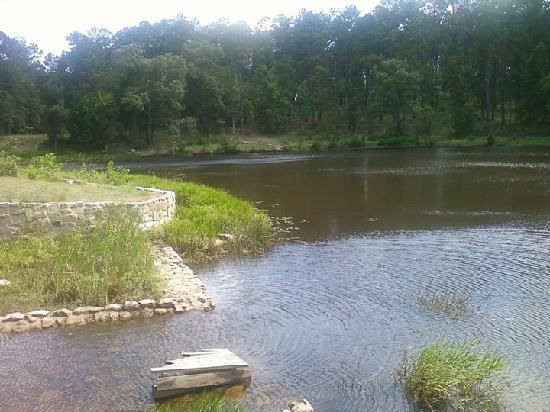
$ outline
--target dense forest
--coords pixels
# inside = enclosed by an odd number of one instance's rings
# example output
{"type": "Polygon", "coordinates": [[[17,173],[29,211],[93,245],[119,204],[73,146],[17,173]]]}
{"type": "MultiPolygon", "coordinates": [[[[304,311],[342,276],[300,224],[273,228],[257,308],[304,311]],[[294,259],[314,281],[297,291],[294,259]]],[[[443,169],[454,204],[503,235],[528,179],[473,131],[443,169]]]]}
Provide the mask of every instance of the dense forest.
{"type": "Polygon", "coordinates": [[[282,16],[262,22],[255,30],[242,23],[232,24],[222,21],[206,27],[182,17],[153,24],[145,22],[114,34],[102,29],[68,35],[70,49],[59,56],[42,55],[37,47],[0,31],[0,134],[47,132],[54,150],[59,136],[70,136],[72,143],[95,148],[120,143],[149,147],[160,133],[169,133],[182,139],[221,133],[308,134],[352,135],[381,139],[399,136],[450,136],[458,138],[517,133],[550,134],[550,2],[546,0],[386,0],[369,14],[361,15],[355,7],[328,14],[303,11],[294,19],[282,16]]]}

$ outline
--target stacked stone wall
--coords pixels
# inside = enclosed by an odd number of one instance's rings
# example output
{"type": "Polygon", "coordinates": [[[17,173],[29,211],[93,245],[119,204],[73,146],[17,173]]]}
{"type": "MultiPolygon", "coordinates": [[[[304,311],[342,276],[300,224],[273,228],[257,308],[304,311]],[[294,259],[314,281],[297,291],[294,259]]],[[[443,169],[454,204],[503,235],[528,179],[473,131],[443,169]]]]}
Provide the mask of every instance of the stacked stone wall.
{"type": "Polygon", "coordinates": [[[132,202],[102,201],[70,201],[39,203],[35,202],[0,202],[0,240],[10,240],[15,239],[23,235],[41,232],[49,232],[70,231],[91,226],[100,218],[106,208],[115,204],[119,204],[128,209],[137,209],[141,216],[141,228],[150,228],[160,224],[172,218],[175,214],[176,202],[175,193],[152,188],[144,188],[138,187],[139,190],[155,193],[157,195],[147,200],[132,202]]]}

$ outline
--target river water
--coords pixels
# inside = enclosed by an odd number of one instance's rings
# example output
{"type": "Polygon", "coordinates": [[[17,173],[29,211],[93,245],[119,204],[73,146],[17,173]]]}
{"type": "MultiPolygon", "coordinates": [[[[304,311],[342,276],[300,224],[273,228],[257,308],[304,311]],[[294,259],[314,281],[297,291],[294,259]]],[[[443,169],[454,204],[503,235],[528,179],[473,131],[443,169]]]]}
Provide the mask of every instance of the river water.
{"type": "Polygon", "coordinates": [[[127,165],[138,171],[152,171],[160,175],[184,178],[224,189],[251,202],[275,217],[292,217],[289,237],[262,256],[223,260],[214,264],[194,268],[218,303],[214,312],[95,325],[78,329],[63,329],[0,336],[0,410],[142,410],[152,403],[149,370],[184,351],[206,347],[227,347],[249,361],[254,378],[242,401],[254,411],[279,411],[287,400],[305,397],[320,411],[391,411],[412,410],[396,381],[395,373],[405,349],[412,351],[442,335],[455,339],[475,338],[505,354],[510,360],[502,410],[550,412],[550,149],[490,149],[399,149],[317,155],[257,155],[178,159],[155,159],[127,165]],[[429,311],[419,303],[418,296],[434,293],[467,297],[472,306],[464,316],[453,318],[429,311]]]}

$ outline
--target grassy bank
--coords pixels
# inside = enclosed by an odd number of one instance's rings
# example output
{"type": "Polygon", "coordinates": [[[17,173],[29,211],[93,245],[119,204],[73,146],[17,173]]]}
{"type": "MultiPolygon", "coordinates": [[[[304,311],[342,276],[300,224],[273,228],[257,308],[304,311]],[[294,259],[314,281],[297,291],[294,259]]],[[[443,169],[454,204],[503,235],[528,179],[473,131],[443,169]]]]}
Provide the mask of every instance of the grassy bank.
{"type": "MultiPolygon", "coordinates": [[[[0,175],[6,174],[35,179],[32,183],[40,185],[55,181],[57,185],[65,179],[76,179],[82,182],[100,184],[117,185],[120,190],[120,197],[134,192],[134,186],[153,187],[176,192],[177,205],[175,218],[163,225],[153,232],[154,240],[175,247],[188,262],[206,261],[228,254],[248,254],[261,252],[269,245],[272,232],[271,224],[266,214],[257,210],[248,203],[223,191],[192,183],[167,179],[146,175],[130,175],[127,170],[113,167],[112,163],[107,164],[103,170],[91,169],[82,164],[81,168],[66,170],[54,155],[39,156],[31,159],[27,166],[21,166],[21,160],[10,155],[0,155],[0,175]],[[221,234],[230,234],[229,239],[221,241],[217,238],[221,234]]],[[[63,183],[61,187],[70,186],[63,183]]],[[[78,187],[87,185],[75,185],[78,187]]]]}
{"type": "MultiPolygon", "coordinates": [[[[81,149],[62,144],[57,154],[58,160],[79,163],[105,163],[109,161],[124,161],[135,160],[143,157],[168,155],[181,156],[245,153],[255,153],[279,151],[286,152],[296,152],[346,150],[392,147],[471,147],[492,145],[502,147],[550,146],[550,136],[496,136],[488,139],[484,136],[472,136],[464,138],[455,138],[432,136],[376,137],[345,135],[341,136],[319,135],[289,135],[267,136],[229,135],[228,134],[189,139],[159,138],[153,147],[146,149],[130,149],[118,148],[100,151],[81,149]]],[[[0,150],[27,159],[48,153],[47,140],[44,135],[18,135],[0,138],[0,150]]]]}
{"type": "Polygon", "coordinates": [[[139,218],[137,212],[124,212],[121,208],[113,207],[108,212],[105,220],[93,228],[81,232],[35,237],[25,237],[15,241],[0,242],[0,277],[9,281],[10,285],[0,287],[0,314],[42,308],[74,307],[84,305],[102,306],[111,302],[119,302],[130,299],[140,299],[144,297],[157,297],[162,287],[153,267],[150,251],[151,243],[146,233],[139,229],[137,225],[139,218]]]}
{"type": "Polygon", "coordinates": [[[506,366],[506,361],[501,355],[481,347],[477,341],[469,341],[457,343],[444,339],[440,339],[434,343],[423,347],[415,359],[408,359],[405,355],[400,373],[403,386],[408,396],[419,406],[425,410],[492,410],[497,406],[500,392],[502,388],[499,381],[506,366]]]}
{"type": "Polygon", "coordinates": [[[147,233],[136,227],[139,219],[137,213],[124,213],[118,207],[111,210],[105,221],[92,228],[78,233],[25,237],[15,241],[0,242],[0,279],[7,279],[11,284],[0,287],[0,313],[40,308],[54,308],[62,306],[99,305],[146,297],[156,297],[162,287],[153,269],[150,253],[152,242],[174,246],[188,262],[209,260],[228,254],[243,254],[260,252],[268,246],[271,238],[271,225],[266,215],[245,202],[219,190],[187,182],[168,180],[153,176],[131,175],[124,169],[116,168],[110,163],[103,170],[91,169],[83,165],[80,169],[66,170],[55,156],[48,155],[32,158],[26,166],[21,166],[21,159],[0,153],[0,200],[65,200],[74,198],[102,200],[116,193],[120,201],[142,194],[133,187],[138,186],[154,187],[174,191],[177,197],[176,215],[174,219],[147,233]],[[64,179],[78,179],[82,184],[68,185],[64,179]],[[220,233],[230,233],[229,240],[222,241],[218,238],[220,233]]]}
{"type": "Polygon", "coordinates": [[[269,245],[271,237],[271,226],[266,214],[255,209],[248,203],[220,190],[193,183],[169,180],[153,176],[138,175],[129,177],[129,181],[133,184],[148,187],[154,187],[174,191],[177,199],[176,218],[162,225],[157,231],[157,239],[176,248],[187,261],[206,261],[214,259],[226,254],[236,255],[257,253],[261,252],[269,245]],[[218,234],[227,233],[233,235],[232,239],[222,242],[218,241],[218,234]]]}

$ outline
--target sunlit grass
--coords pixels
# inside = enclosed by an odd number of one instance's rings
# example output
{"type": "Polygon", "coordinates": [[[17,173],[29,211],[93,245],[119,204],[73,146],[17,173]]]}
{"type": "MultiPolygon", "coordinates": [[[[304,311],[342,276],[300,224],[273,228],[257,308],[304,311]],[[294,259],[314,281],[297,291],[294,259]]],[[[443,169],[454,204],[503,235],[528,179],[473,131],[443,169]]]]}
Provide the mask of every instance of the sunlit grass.
{"type": "Polygon", "coordinates": [[[263,251],[270,243],[272,231],[271,225],[266,215],[253,207],[248,203],[220,190],[192,183],[164,179],[152,176],[130,176],[130,182],[138,185],[175,191],[177,200],[176,217],[158,229],[157,234],[162,241],[176,248],[189,261],[205,261],[213,259],[225,254],[242,254],[257,253],[263,251]],[[220,242],[216,239],[220,233],[229,233],[235,237],[231,240],[220,242]]]}
{"type": "Polygon", "coordinates": [[[500,393],[502,386],[500,379],[506,367],[506,362],[503,356],[480,346],[479,342],[475,340],[456,343],[447,339],[439,339],[434,343],[421,348],[415,359],[409,359],[405,353],[400,373],[401,381],[408,397],[424,410],[487,410],[495,407],[498,403],[500,393]]]}
{"type": "Polygon", "coordinates": [[[146,233],[137,227],[139,219],[137,212],[127,211],[115,207],[109,209],[104,220],[95,227],[81,232],[35,237],[24,237],[18,240],[0,243],[0,277],[11,282],[9,286],[0,287],[0,313],[42,308],[52,309],[67,306],[94,305],[101,306],[108,303],[147,297],[156,297],[162,289],[161,281],[154,270],[150,249],[150,242],[146,233]]]}
{"type": "Polygon", "coordinates": [[[218,391],[210,392],[205,391],[199,395],[189,396],[184,400],[168,402],[157,405],[150,412],[246,412],[247,410],[238,404],[222,396],[221,392],[218,391]]]}

